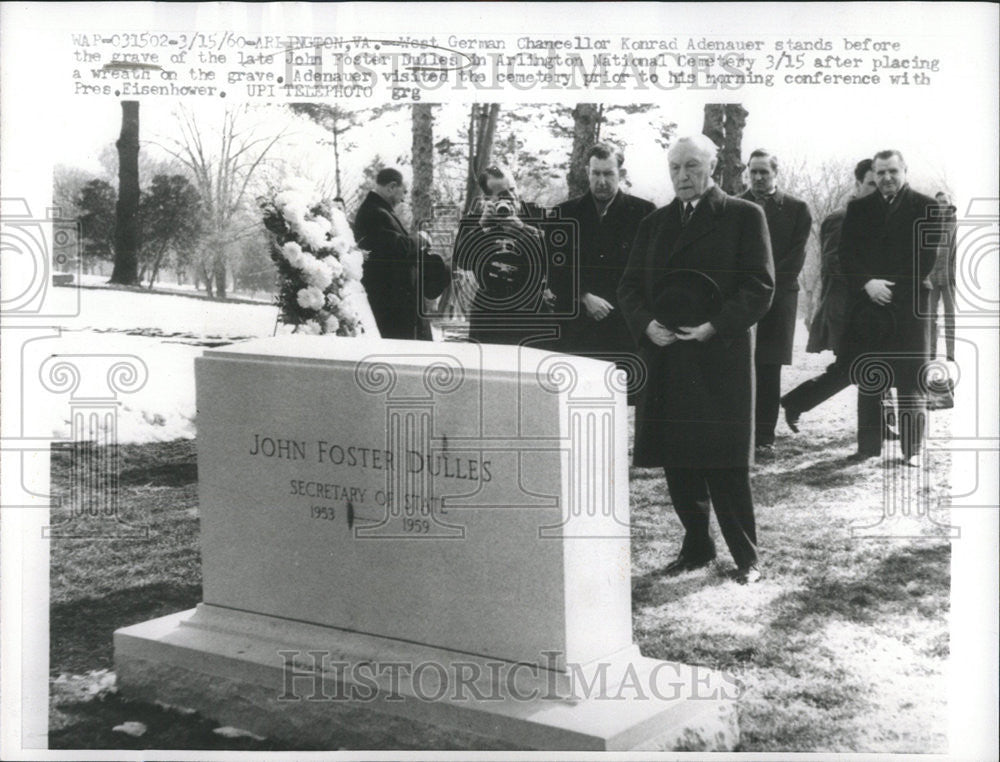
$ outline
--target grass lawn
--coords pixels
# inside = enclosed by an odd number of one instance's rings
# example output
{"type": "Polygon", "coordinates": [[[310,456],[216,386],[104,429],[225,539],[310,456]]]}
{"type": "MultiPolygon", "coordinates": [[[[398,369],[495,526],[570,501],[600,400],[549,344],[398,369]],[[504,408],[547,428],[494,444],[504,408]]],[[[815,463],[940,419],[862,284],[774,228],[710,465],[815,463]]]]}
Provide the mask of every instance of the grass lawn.
{"type": "MultiPolygon", "coordinates": [[[[944,672],[949,652],[948,633],[950,545],[929,520],[911,516],[868,532],[888,536],[851,538],[850,527],[875,524],[880,516],[884,478],[900,471],[898,466],[844,461],[853,450],[853,411],[835,402],[805,420],[802,434],[778,437],[779,458],[752,469],[764,579],[745,588],[727,579],[732,564],[719,537],[720,558],[712,567],[674,579],[656,574],[680,548],[680,526],[668,503],[662,471],[637,469],[631,471],[633,616],[635,639],[646,656],[729,670],[738,675],[744,688],[740,701],[741,751],[947,752],[944,672]]],[[[181,441],[121,447],[120,502],[126,512],[150,527],[147,539],[95,540],[53,539],[51,560],[50,747],[57,748],[300,750],[289,743],[221,737],[210,720],[173,709],[126,702],[113,689],[112,633],[116,628],[195,606],[201,598],[194,442],[181,441]],[[111,729],[129,720],[147,724],[146,734],[135,738],[111,729]]],[[[923,488],[932,505],[948,488],[947,452],[929,454],[929,486],[923,488]]],[[[71,453],[53,450],[52,490],[68,494],[71,453]]],[[[787,384],[814,371],[814,367],[788,373],[787,384]]],[[[934,429],[946,427],[946,414],[933,413],[934,429]]],[[[935,519],[947,524],[947,513],[934,512],[935,519]]]]}

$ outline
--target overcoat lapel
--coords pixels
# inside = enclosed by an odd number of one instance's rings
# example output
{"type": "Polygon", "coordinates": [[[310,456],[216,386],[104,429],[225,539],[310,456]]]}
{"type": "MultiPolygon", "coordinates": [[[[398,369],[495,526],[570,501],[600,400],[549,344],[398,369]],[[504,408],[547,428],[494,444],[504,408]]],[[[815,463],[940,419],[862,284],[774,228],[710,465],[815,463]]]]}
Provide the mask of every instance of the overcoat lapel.
{"type": "Polygon", "coordinates": [[[703,197],[697,206],[689,222],[685,227],[681,228],[680,223],[680,202],[676,198],[670,205],[672,212],[668,216],[668,223],[665,227],[665,233],[673,228],[673,233],[679,228],[679,233],[668,248],[667,264],[681,252],[699,240],[712,232],[715,228],[724,203],[724,197],[717,186],[713,186],[703,197]]]}

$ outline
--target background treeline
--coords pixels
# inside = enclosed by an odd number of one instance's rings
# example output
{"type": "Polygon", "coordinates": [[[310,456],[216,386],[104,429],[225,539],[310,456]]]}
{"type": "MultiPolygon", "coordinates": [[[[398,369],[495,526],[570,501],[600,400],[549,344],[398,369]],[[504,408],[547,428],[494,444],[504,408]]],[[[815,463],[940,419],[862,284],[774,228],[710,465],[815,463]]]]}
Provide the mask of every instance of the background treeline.
{"type": "MultiPolygon", "coordinates": [[[[677,125],[663,106],[578,103],[573,106],[552,104],[394,105],[359,110],[313,103],[256,107],[242,106],[197,113],[178,106],[169,124],[143,125],[137,103],[122,102],[122,135],[101,150],[97,172],[61,163],[54,172],[54,203],[62,216],[79,222],[80,242],[56,242],[58,259],[85,273],[99,273],[122,285],[195,287],[218,299],[237,292],[260,297],[275,292],[275,273],[257,201],[288,177],[304,176],[316,183],[327,197],[343,197],[350,219],[384,166],[407,167],[412,176],[410,199],[397,211],[408,225],[426,224],[435,214],[448,219],[456,218],[476,195],[475,175],[494,160],[512,168],[523,197],[546,206],[587,191],[585,152],[595,141],[608,140],[626,148],[624,187],[661,205],[672,196],[664,153],[676,136],[677,125]],[[655,186],[633,188],[628,167],[653,161],[664,167],[655,186]]],[[[811,205],[815,228],[802,278],[805,298],[800,302],[806,315],[812,312],[818,285],[818,228],[822,218],[845,202],[852,188],[851,175],[855,157],[809,163],[801,159],[783,163],[778,185],[811,205]]],[[[703,131],[722,146],[716,180],[731,193],[745,188],[742,156],[757,146],[742,146],[743,127],[752,116],[738,104],[706,104],[703,131]]],[[[435,237],[442,255],[450,255],[447,238],[435,237]]]]}

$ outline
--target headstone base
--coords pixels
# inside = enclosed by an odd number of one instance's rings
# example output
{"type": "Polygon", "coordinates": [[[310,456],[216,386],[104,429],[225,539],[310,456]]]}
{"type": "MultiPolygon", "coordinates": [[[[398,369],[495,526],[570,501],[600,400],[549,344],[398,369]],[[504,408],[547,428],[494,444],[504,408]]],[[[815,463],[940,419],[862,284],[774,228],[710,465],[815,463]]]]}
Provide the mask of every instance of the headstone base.
{"type": "Polygon", "coordinates": [[[291,739],[321,748],[623,750],[732,750],[737,743],[736,685],[715,671],[642,657],[636,648],[564,673],[348,631],[201,604],[197,608],[120,629],[113,635],[118,686],[126,697],[193,709],[219,722],[271,738],[291,739]]]}

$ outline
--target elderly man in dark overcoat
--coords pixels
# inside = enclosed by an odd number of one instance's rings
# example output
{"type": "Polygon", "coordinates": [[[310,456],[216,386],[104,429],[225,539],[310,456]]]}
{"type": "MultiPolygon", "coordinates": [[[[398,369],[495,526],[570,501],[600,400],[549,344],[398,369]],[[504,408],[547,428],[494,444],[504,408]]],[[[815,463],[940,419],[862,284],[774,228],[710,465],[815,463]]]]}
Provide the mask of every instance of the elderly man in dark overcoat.
{"type": "Polygon", "coordinates": [[[773,453],[779,408],[782,365],[791,364],[796,321],[799,285],[797,280],[805,259],[805,247],[811,230],[812,218],[805,202],[781,190],[777,183],[779,172],[777,157],[763,148],[751,152],[748,164],[751,186],[741,198],[758,203],[765,211],[775,269],[775,289],[771,307],[757,325],[755,355],[756,388],[755,443],[760,455],[773,453]]]}
{"type": "Polygon", "coordinates": [[[636,409],[634,465],[642,467],[664,466],[670,499],[686,531],[680,554],[663,571],[670,576],[708,565],[716,555],[709,527],[710,506],[714,507],[721,531],[737,566],[737,579],[743,583],[759,580],[757,542],[749,470],[753,452],[754,383],[752,328],[768,310],[774,289],[774,271],[764,213],[758,205],[725,194],[712,181],[717,148],[705,135],[677,140],[667,156],[676,199],[642,220],[618,292],[620,306],[650,374],[636,409]],[[715,284],[719,300],[709,319],[694,315],[671,326],[661,322],[665,284],[680,273],[692,273],[715,284]]]}
{"type": "MultiPolygon", "coordinates": [[[[878,192],[849,203],[841,231],[840,264],[852,297],[852,315],[844,339],[856,361],[853,376],[863,381],[866,376],[887,376],[897,392],[900,445],[904,463],[915,468],[923,440],[926,412],[925,394],[920,377],[928,358],[930,284],[928,277],[936,260],[936,239],[921,234],[921,225],[934,225],[936,200],[912,189],[907,182],[907,166],[900,152],[893,149],[877,152],[872,161],[878,192]]],[[[881,409],[882,388],[866,388],[859,383],[858,416],[858,458],[875,457],[881,455],[883,419],[881,409]]]]}

